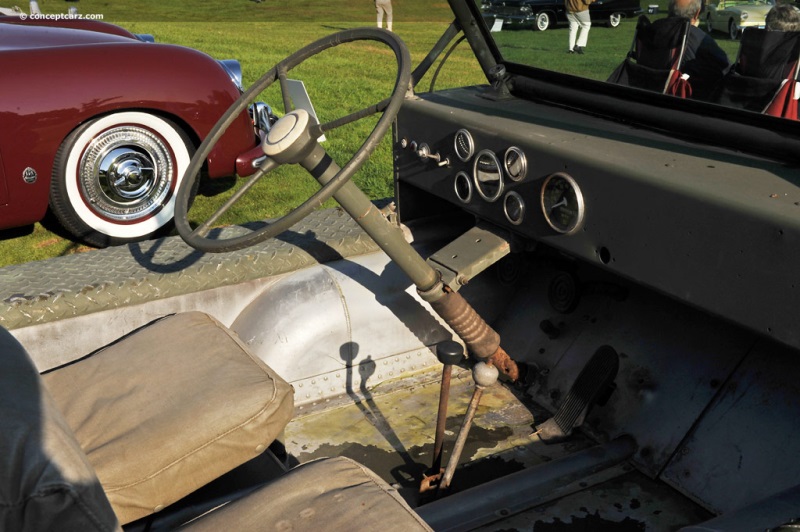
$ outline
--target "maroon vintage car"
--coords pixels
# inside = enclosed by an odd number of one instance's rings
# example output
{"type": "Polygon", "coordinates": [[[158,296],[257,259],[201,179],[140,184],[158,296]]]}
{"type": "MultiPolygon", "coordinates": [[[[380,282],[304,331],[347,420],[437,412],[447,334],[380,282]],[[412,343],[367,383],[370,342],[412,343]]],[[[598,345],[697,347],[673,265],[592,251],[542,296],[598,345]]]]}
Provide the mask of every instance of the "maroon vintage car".
{"type": "MultiPolygon", "coordinates": [[[[95,21],[24,21],[19,18],[0,16],[0,68],[6,79],[0,86],[0,229],[24,226],[41,220],[49,207],[65,228],[79,240],[100,247],[143,239],[172,223],[175,192],[196,146],[241,92],[241,71],[237,61],[217,61],[198,51],[179,46],[152,43],[117,26],[95,21]]],[[[243,113],[206,160],[209,178],[235,174],[237,158],[258,145],[253,116],[265,118],[263,103],[258,112],[243,113]]],[[[239,165],[246,169],[246,155],[239,165]]]]}

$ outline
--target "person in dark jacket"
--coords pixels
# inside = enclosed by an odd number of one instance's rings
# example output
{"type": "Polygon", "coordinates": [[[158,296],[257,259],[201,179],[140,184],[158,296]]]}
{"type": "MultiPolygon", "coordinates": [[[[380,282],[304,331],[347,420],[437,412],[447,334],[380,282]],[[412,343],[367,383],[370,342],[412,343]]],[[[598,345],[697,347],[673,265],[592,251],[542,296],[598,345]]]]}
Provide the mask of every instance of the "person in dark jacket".
{"type": "Polygon", "coordinates": [[[702,8],[702,0],[671,0],[669,6],[669,15],[687,18],[691,21],[687,38],[681,70],[684,74],[688,75],[692,90],[692,99],[708,100],[729,68],[730,63],[726,53],[719,46],[713,38],[697,26],[702,8]]]}

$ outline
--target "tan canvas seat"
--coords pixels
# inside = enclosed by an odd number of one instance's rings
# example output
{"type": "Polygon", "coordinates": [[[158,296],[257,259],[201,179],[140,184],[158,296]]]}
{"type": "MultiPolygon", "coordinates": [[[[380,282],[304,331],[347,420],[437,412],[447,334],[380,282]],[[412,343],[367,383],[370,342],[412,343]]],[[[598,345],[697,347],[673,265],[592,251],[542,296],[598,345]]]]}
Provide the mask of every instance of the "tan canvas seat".
{"type": "MultiPolygon", "coordinates": [[[[157,511],[258,455],[278,436],[292,416],[293,398],[291,387],[251,353],[231,331],[206,314],[191,312],[164,318],[81,360],[43,375],[42,382],[87,457],[120,522],[124,524],[157,511]]],[[[9,348],[10,339],[5,340],[3,357],[28,357],[21,348],[9,348]]],[[[13,386],[2,386],[2,395],[18,393],[13,386]]],[[[40,400],[40,406],[49,408],[49,404],[40,400]]]]}
{"type": "MultiPolygon", "coordinates": [[[[227,328],[202,313],[186,313],[165,318],[80,361],[40,376],[22,346],[3,328],[0,332],[0,530],[120,530],[120,524],[148,515],[190,493],[264,450],[288,421],[292,410],[292,388],[252,355],[227,328]]],[[[351,529],[430,530],[389,485],[365,468],[344,457],[305,464],[244,497],[191,522],[191,528],[222,530],[351,529]]]]}
{"type": "Polygon", "coordinates": [[[400,532],[431,531],[430,527],[411,509],[393,488],[368,469],[345,457],[318,460],[299,466],[280,478],[240,499],[193,522],[186,527],[187,532],[230,530],[255,531],[312,531],[377,530],[384,532],[400,532]]]}

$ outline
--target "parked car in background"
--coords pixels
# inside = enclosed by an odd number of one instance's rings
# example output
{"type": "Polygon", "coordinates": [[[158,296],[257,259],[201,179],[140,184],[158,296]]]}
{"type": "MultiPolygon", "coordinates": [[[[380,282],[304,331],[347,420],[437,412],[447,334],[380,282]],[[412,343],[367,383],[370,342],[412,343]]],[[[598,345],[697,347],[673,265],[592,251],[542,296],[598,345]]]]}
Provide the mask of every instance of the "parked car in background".
{"type": "MultiPolygon", "coordinates": [[[[13,74],[0,85],[0,229],[19,227],[41,221],[49,207],[66,230],[82,242],[99,247],[144,239],[170,225],[172,218],[175,192],[193,152],[223,112],[241,94],[241,70],[237,60],[218,61],[198,51],[174,45],[152,43],[117,26],[92,20],[25,20],[17,16],[0,16],[0,71],[13,74]]],[[[235,174],[237,158],[258,145],[252,119],[243,113],[207,160],[207,174],[212,178],[235,174]]]]}
{"type": "MultiPolygon", "coordinates": [[[[482,14],[491,28],[497,20],[502,20],[502,29],[521,28],[530,28],[540,31],[544,31],[559,24],[567,24],[567,19],[563,0],[482,0],[481,7],[482,14]]],[[[637,16],[643,12],[638,0],[599,0],[590,5],[590,14],[593,23],[605,24],[610,27],[617,27],[621,22],[623,18],[637,16]]]]}
{"type": "Polygon", "coordinates": [[[714,30],[727,33],[733,41],[738,39],[745,27],[765,28],[765,16],[775,4],[774,0],[719,0],[718,2],[709,4],[706,11],[705,22],[707,31],[711,34],[714,30]]]}

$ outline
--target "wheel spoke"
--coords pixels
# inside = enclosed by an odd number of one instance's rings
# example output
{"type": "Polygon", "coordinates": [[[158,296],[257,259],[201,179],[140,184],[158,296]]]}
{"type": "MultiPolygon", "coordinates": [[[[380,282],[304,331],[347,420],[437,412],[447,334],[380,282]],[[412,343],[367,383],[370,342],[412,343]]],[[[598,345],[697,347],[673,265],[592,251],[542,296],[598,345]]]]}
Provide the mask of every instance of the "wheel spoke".
{"type": "Polygon", "coordinates": [[[259,166],[257,171],[252,176],[248,178],[247,182],[237,191],[205,221],[192,231],[191,235],[203,237],[207,235],[212,226],[221,216],[259,181],[262,177],[278,167],[280,165],[272,159],[268,158],[259,166]]]}

